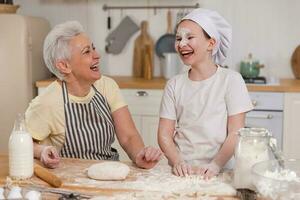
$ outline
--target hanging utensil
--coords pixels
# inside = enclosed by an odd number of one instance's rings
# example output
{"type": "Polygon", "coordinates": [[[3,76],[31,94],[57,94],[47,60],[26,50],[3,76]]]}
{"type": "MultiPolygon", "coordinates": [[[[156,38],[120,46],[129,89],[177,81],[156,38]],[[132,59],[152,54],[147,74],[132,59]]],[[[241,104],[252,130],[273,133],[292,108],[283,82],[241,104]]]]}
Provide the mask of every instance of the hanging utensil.
{"type": "Polygon", "coordinates": [[[105,49],[107,53],[116,54],[117,54],[121,53],[126,44],[129,40],[129,39],[133,34],[139,30],[139,28],[137,24],[128,16],[126,16],[120,23],[105,39],[106,43],[105,49]]]}
{"type": "Polygon", "coordinates": [[[164,53],[169,53],[176,52],[175,47],[175,34],[172,33],[172,18],[170,9],[167,13],[167,33],[160,37],[156,43],[155,48],[156,54],[160,57],[164,57],[163,54],[164,53]]]}
{"type": "Polygon", "coordinates": [[[111,19],[110,10],[108,10],[107,24],[108,31],[109,30],[111,29],[111,19]]]}

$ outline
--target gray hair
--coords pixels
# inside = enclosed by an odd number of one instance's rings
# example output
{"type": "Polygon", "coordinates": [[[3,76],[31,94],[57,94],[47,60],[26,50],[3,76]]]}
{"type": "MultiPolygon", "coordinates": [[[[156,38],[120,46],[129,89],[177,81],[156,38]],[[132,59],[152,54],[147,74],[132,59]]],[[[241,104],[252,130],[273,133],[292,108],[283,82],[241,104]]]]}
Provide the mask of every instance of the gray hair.
{"type": "Polygon", "coordinates": [[[71,55],[71,54],[69,46],[69,42],[72,38],[73,37],[78,35],[81,33],[85,32],[81,24],[77,21],[68,21],[61,24],[56,25],[48,34],[44,41],[43,54],[44,60],[47,67],[55,76],[61,80],[63,80],[63,76],[59,71],[56,66],[56,62],[59,60],[64,59],[70,59],[71,55]]]}

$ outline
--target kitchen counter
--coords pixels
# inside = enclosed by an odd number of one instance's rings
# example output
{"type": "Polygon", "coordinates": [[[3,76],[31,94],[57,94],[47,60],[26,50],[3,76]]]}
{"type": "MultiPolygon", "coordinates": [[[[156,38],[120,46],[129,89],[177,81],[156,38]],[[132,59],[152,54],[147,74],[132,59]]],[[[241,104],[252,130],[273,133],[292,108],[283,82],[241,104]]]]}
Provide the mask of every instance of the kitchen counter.
{"type": "MultiPolygon", "coordinates": [[[[151,80],[146,80],[142,78],[129,77],[123,76],[111,76],[118,84],[121,89],[163,89],[165,85],[167,80],[163,78],[159,77],[156,77],[151,80]]],[[[281,79],[277,85],[261,84],[247,84],[247,87],[249,91],[260,92],[300,92],[300,80],[294,79],[281,79]]],[[[37,81],[36,83],[36,87],[44,87],[48,86],[51,82],[55,80],[54,78],[45,80],[37,81]]]]}
{"type": "MultiPolygon", "coordinates": [[[[56,175],[62,180],[63,184],[59,190],[71,191],[80,193],[86,195],[95,196],[99,196],[126,195],[133,194],[133,197],[146,197],[145,194],[151,196],[160,194],[165,188],[159,191],[149,190],[149,184],[151,185],[149,178],[153,177],[152,182],[160,177],[154,177],[156,171],[150,170],[146,170],[137,168],[130,163],[126,163],[130,168],[130,172],[127,178],[123,181],[98,181],[87,178],[86,170],[90,165],[102,161],[74,159],[67,159],[63,158],[58,168],[49,170],[56,175]],[[145,186],[145,190],[137,189],[145,186]],[[125,188],[131,185],[132,189],[125,188]],[[132,186],[138,187],[136,189],[132,186]]],[[[26,181],[19,181],[16,183],[24,189],[37,186],[39,187],[51,189],[49,185],[38,178],[34,176],[26,181]]],[[[3,187],[6,181],[6,177],[8,176],[8,160],[6,155],[0,155],[0,187],[3,187]]],[[[211,195],[220,200],[238,200],[237,197],[230,195],[222,195],[211,195]]],[[[201,191],[197,191],[192,193],[187,199],[198,199],[199,196],[201,191]]],[[[181,199],[183,190],[177,193],[172,194],[177,198],[162,198],[165,199],[181,199]]],[[[167,172],[163,171],[158,171],[168,177],[172,177],[171,173],[168,169],[167,172]]],[[[54,194],[42,192],[43,198],[46,195],[54,195],[54,194]]],[[[197,180],[187,179],[193,183],[197,180]]],[[[166,164],[162,164],[156,167],[160,167],[164,165],[168,167],[166,164]]],[[[185,178],[180,178],[184,181],[188,180],[185,178]]],[[[170,185],[173,189],[176,185],[170,185]]],[[[161,183],[155,182],[159,185],[161,183]]],[[[179,184],[177,180],[176,184],[179,184]]],[[[50,197],[45,199],[51,199],[50,197]]],[[[220,187],[224,187],[220,185],[220,187]]]]}

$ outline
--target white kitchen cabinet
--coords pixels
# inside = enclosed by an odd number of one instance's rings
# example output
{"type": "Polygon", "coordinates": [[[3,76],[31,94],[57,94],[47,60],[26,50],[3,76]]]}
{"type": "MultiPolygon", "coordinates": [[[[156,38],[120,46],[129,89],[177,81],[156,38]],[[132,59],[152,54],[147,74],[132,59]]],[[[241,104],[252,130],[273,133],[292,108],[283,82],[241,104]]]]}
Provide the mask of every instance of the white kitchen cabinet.
{"type": "Polygon", "coordinates": [[[300,125],[299,120],[300,116],[300,93],[285,93],[284,106],[284,130],[283,149],[284,153],[287,158],[300,158],[300,125]]]}
{"type": "MultiPolygon", "coordinates": [[[[157,138],[157,132],[158,128],[159,118],[158,116],[145,116],[139,115],[141,116],[133,116],[135,124],[140,134],[143,139],[145,145],[148,146],[158,147],[157,138]],[[138,128],[139,125],[142,128],[138,128]]],[[[120,156],[120,160],[125,161],[130,161],[130,159],[129,158],[116,139],[112,146],[118,150],[120,156]]]]}
{"type": "MultiPolygon", "coordinates": [[[[117,138],[115,135],[115,141],[112,145],[112,147],[118,150],[119,155],[119,159],[123,161],[130,161],[130,160],[128,156],[119,143],[117,138]]],[[[137,129],[139,132],[140,134],[141,127],[142,125],[141,118],[140,116],[132,115],[133,120],[137,129]]]]}
{"type": "Polygon", "coordinates": [[[157,133],[159,121],[159,117],[157,116],[142,116],[142,129],[141,131],[143,136],[144,142],[146,146],[150,146],[159,147],[158,145],[157,138],[157,133]]]}
{"type": "Polygon", "coordinates": [[[271,133],[273,137],[277,140],[278,149],[282,150],[283,130],[283,119],[284,97],[284,93],[278,92],[249,92],[250,96],[254,109],[246,114],[246,127],[259,127],[268,129],[271,133]]]}
{"type": "MultiPolygon", "coordinates": [[[[153,146],[158,147],[157,138],[157,134],[159,118],[159,110],[161,99],[163,94],[163,90],[153,90],[145,89],[147,90],[141,89],[142,90],[136,89],[122,89],[121,91],[124,98],[127,104],[136,126],[146,146],[153,146]]],[[[119,151],[120,155],[120,160],[128,160],[129,158],[120,146],[116,141],[113,146],[119,151]]]]}
{"type": "Polygon", "coordinates": [[[141,89],[122,89],[121,91],[124,98],[129,107],[129,109],[132,115],[137,116],[142,116],[140,115],[147,116],[158,116],[159,112],[160,104],[163,93],[163,90],[159,90],[141,89]]]}

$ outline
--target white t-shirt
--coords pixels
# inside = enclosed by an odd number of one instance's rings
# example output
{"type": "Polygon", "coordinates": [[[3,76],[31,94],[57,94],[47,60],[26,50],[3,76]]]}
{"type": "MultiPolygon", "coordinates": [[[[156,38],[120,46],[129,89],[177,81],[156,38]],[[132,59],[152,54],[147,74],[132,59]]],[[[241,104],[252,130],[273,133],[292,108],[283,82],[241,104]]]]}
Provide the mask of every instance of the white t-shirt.
{"type": "MultiPolygon", "coordinates": [[[[249,111],[253,108],[245,83],[240,74],[232,70],[218,67],[216,73],[209,78],[202,81],[193,81],[188,78],[188,72],[177,75],[167,82],[161,104],[160,113],[160,117],[172,120],[176,120],[176,127],[174,135],[174,140],[180,153],[182,158],[188,163],[194,165],[198,165],[210,162],[218,152],[227,135],[227,122],[228,116],[230,116],[249,111]]],[[[231,161],[225,166],[231,168],[233,163],[231,161]]]]}

